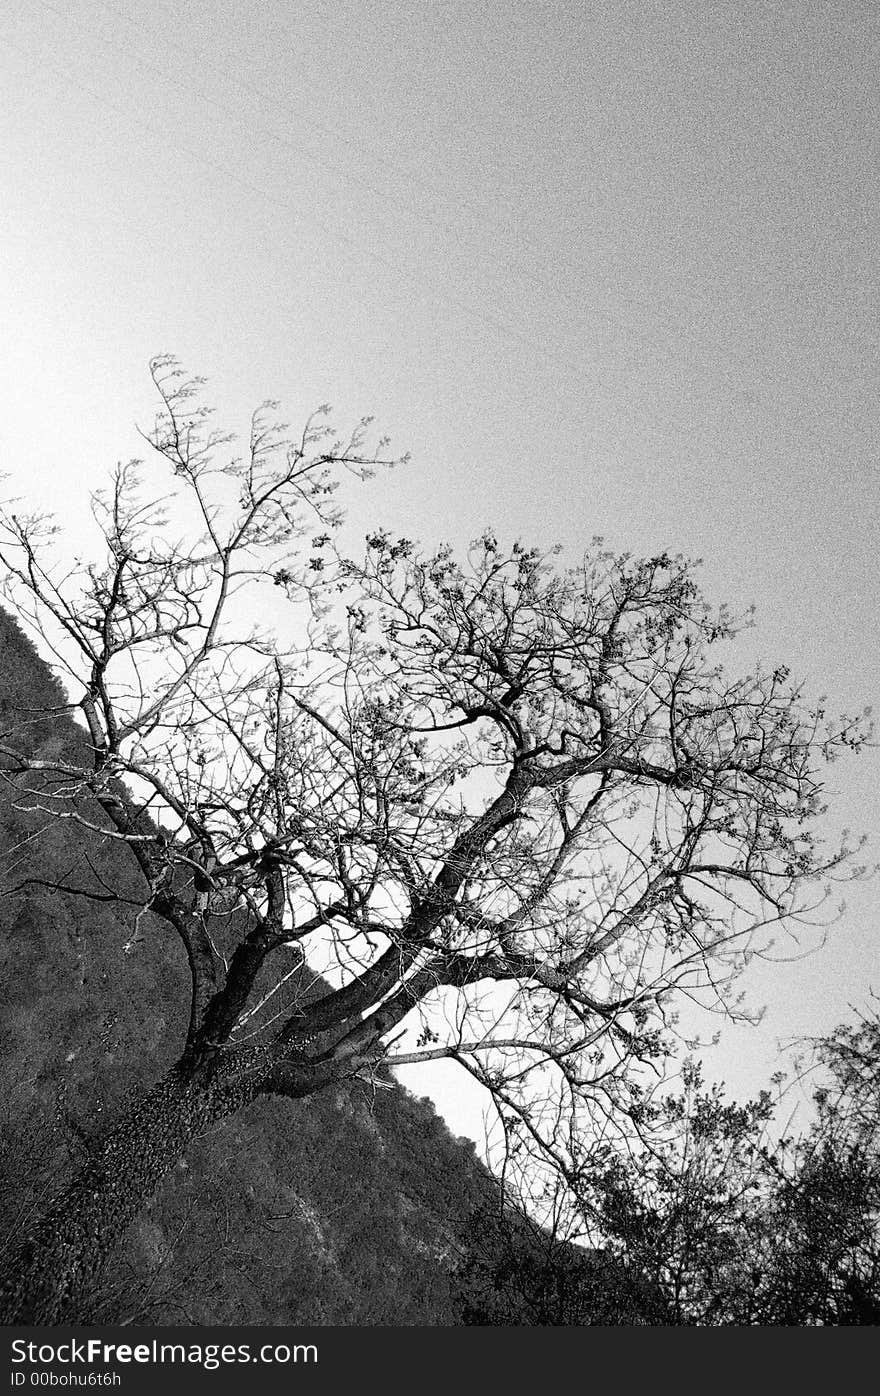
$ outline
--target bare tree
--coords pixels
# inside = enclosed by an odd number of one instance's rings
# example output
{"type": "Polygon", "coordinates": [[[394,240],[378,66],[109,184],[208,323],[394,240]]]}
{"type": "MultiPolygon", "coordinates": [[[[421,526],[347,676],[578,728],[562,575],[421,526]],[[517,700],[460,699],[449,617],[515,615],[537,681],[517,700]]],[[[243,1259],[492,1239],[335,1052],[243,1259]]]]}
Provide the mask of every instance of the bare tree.
{"type": "MultiPolygon", "coordinates": [[[[488,1085],[506,1118],[564,1176],[576,1180],[585,1134],[637,1119],[646,1095],[644,1071],[663,1061],[668,1008],[680,990],[725,1004],[730,984],[768,926],[804,911],[803,890],[842,867],[850,849],[822,852],[810,828],[821,811],[821,762],[865,740],[863,720],[829,720],[779,670],[731,680],[708,654],[736,625],[706,606],[684,559],[616,557],[596,545],[568,571],[518,543],[505,552],[487,532],[459,564],[448,547],[423,557],[408,540],[373,533],[360,563],[337,551],[334,487],[345,472],[366,473],[386,449],[365,450],[366,423],[345,443],[311,423],[296,443],[258,411],[245,458],[218,464],[230,438],[212,431],[194,383],[165,358],[152,366],[162,405],[148,442],[171,472],[169,501],[143,500],[136,466],[121,467],[93,507],[104,549],[92,564],[60,567],[47,521],[8,511],[2,519],[7,602],[52,645],[89,734],[86,762],[29,753],[24,734],[4,733],[0,747],[6,777],[50,818],[84,820],[129,851],[142,883],[137,930],[162,917],[182,940],[191,973],[191,1007],[177,1064],[104,1135],[82,1172],[32,1228],[1,1285],[6,1321],[56,1322],[69,1313],[126,1227],[194,1136],[262,1094],[301,1097],[378,1067],[450,1056],[488,1085]],[[251,622],[270,597],[278,606],[280,640],[251,622]]],[[[112,898],[115,889],[89,887],[82,894],[112,898]]]]}

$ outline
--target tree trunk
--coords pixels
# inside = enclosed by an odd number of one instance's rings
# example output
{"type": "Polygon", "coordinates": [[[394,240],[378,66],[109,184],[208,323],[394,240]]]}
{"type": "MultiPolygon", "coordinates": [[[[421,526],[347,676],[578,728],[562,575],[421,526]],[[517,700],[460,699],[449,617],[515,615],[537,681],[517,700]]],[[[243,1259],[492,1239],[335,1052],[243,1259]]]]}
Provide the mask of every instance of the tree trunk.
{"type": "Polygon", "coordinates": [[[196,1137],[252,1100],[259,1090],[259,1077],[215,1073],[204,1080],[185,1079],[176,1068],[101,1139],[88,1163],[26,1236],[0,1283],[0,1324],[47,1325],[77,1321],[77,1302],[86,1296],[130,1223],[153,1197],[160,1183],[196,1137]]]}

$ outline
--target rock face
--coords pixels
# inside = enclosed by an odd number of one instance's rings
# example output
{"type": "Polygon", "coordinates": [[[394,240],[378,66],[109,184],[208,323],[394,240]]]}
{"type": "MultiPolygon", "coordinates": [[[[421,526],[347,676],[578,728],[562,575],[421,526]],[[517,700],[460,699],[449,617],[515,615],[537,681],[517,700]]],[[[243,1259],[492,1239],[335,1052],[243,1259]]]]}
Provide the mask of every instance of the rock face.
{"type": "MultiPolygon", "coordinates": [[[[526,1241],[498,1225],[499,1195],[468,1142],[454,1138],[429,1104],[399,1088],[377,1091],[360,1082],[298,1102],[262,1098],[205,1132],[127,1231],[126,1240],[79,1319],[174,1324],[263,1324],[430,1325],[466,1323],[646,1322],[645,1309],[608,1262],[578,1252],[567,1268],[591,1277],[574,1309],[569,1282],[565,1310],[539,1305],[519,1284],[515,1305],[505,1297],[512,1253],[520,1277],[533,1274],[533,1256],[520,1263],[526,1241]]],[[[132,1095],[146,1091],[179,1055],[186,1022],[187,973],[182,948],[159,920],[137,912],[137,881],[123,851],[68,820],[54,820],[0,768],[0,1263],[32,1216],[41,1213],[58,1186],[89,1159],[92,1142],[132,1095]],[[101,898],[103,888],[133,899],[131,907],[101,898]],[[96,896],[89,900],[58,887],[88,887],[96,896]]],[[[0,611],[0,731],[45,754],[73,753],[86,737],[63,707],[66,697],[15,622],[0,611]]]]}

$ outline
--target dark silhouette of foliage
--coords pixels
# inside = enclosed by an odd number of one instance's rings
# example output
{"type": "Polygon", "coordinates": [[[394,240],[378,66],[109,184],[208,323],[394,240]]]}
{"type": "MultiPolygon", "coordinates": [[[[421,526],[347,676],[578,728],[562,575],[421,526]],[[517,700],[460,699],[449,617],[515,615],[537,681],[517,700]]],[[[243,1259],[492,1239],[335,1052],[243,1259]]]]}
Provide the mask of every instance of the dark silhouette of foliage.
{"type": "Polygon", "coordinates": [[[670,1322],[692,1324],[833,1325],[874,1324],[880,1321],[880,1020],[874,1011],[812,1043],[812,1067],[820,1076],[812,1097],[813,1119],[801,1132],[775,1139],[770,1129],[775,1110],[769,1090],[745,1106],[727,1103],[720,1088],[704,1089],[696,1064],[686,1069],[683,1091],[660,1104],[650,1149],[615,1158],[584,1194],[584,1202],[631,1264],[663,1293],[670,1322]]]}
{"type": "Polygon", "coordinates": [[[661,1298],[643,1278],[609,1252],[585,1249],[559,1237],[518,1211],[502,1198],[493,1210],[485,1206],[473,1219],[473,1239],[456,1275],[456,1288],[463,1321],[467,1325],[518,1326],[544,1326],[641,1325],[667,1322],[661,1298]]]}

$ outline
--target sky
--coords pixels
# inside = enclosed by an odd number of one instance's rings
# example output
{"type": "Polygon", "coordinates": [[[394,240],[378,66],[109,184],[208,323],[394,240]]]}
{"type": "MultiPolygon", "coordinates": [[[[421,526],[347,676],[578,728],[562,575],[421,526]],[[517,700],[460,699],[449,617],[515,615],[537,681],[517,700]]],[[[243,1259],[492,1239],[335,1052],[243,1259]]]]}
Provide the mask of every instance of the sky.
{"type": "MultiPolygon", "coordinates": [[[[736,0],[460,3],[456,0],[197,0],[136,6],[132,0],[5,0],[0,10],[0,469],[9,472],[8,492],[55,508],[74,537],[86,519],[89,493],[115,463],[144,451],[134,426],[152,421],[149,357],[167,351],[207,379],[222,422],[245,432],[254,405],[276,397],[293,423],[327,400],[342,424],[370,413],[413,463],[356,499],[356,524],[461,545],[490,524],[501,536],[578,552],[598,533],[615,549],[699,556],[707,596],[739,610],[757,604],[757,623],[737,647],[739,665],[783,663],[834,706],[859,710],[880,696],[878,616],[878,151],[880,12],[872,0],[736,0]]],[[[852,886],[823,947],[805,959],[788,939],[743,982],[753,1006],[767,1005],[761,1029],[726,1028],[707,1069],[740,1095],[759,1089],[778,1066],[778,1042],[829,1029],[880,986],[875,881],[852,886]]],[[[845,825],[873,836],[869,859],[880,859],[877,749],[830,768],[828,835],[845,825]]],[[[452,1068],[405,1073],[408,1087],[434,1096],[455,1130],[480,1136],[480,1108],[452,1068]]]]}

